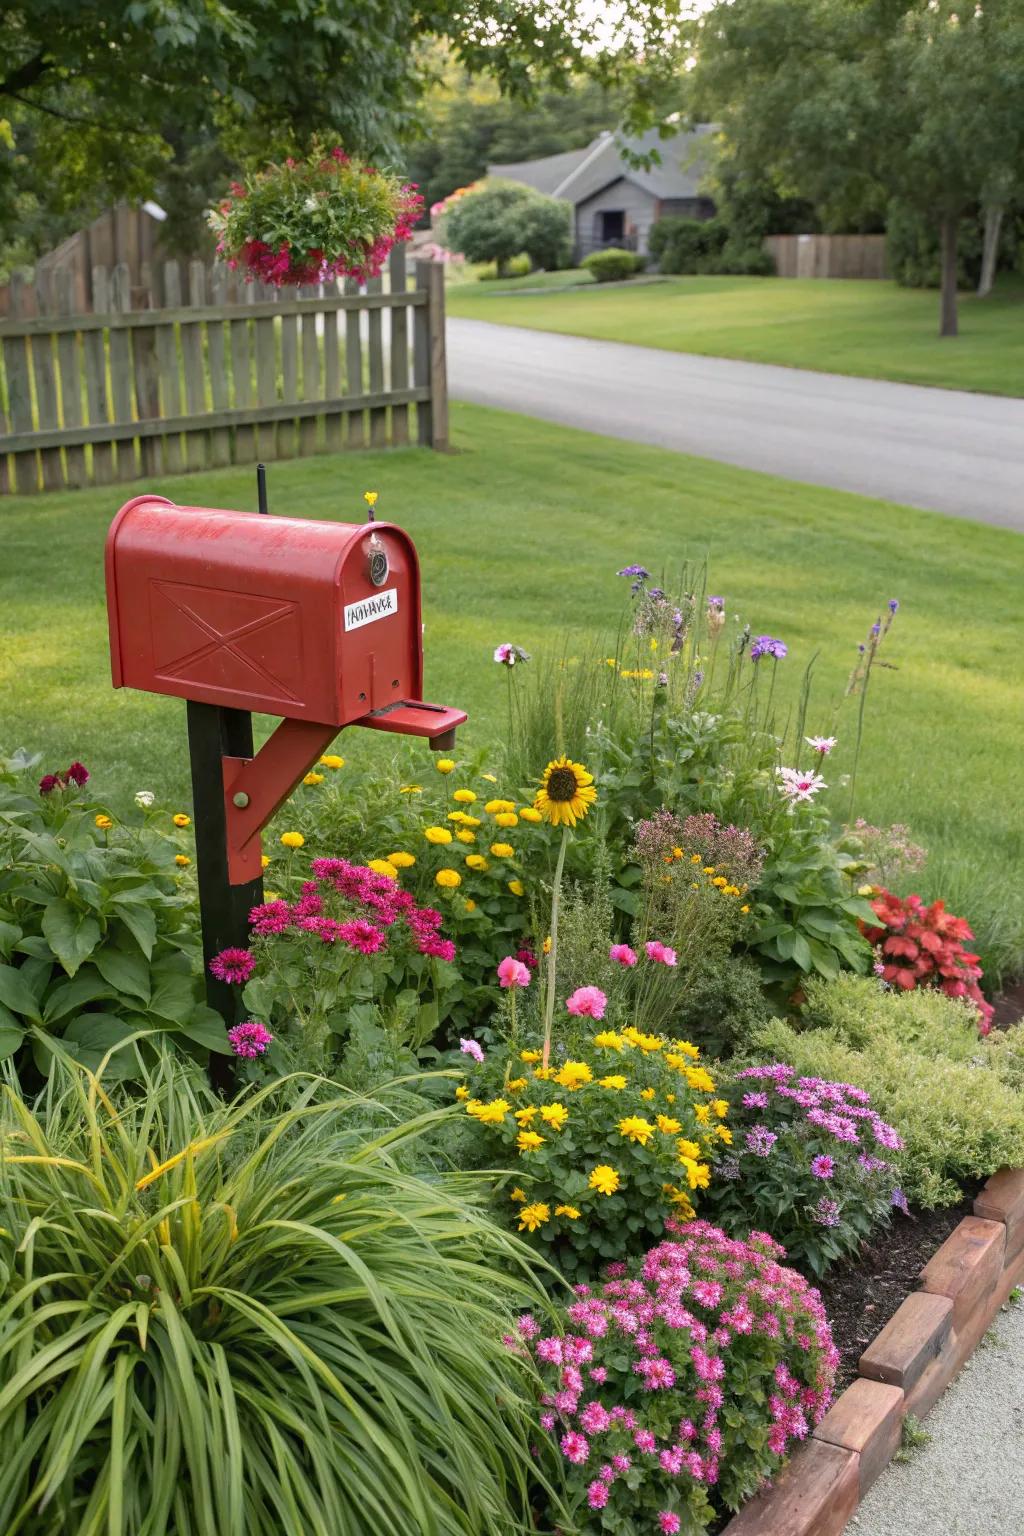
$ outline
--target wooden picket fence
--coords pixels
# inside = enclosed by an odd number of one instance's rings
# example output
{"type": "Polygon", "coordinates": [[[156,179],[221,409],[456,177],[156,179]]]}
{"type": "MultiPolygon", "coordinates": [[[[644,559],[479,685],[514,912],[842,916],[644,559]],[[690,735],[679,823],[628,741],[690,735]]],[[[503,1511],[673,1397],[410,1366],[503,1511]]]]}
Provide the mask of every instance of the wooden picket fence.
{"type": "Polygon", "coordinates": [[[786,278],[859,279],[884,279],[889,277],[886,235],[843,235],[799,234],[767,236],[762,244],[774,258],[777,276],[786,278]]]}
{"type": "Polygon", "coordinates": [[[0,326],[0,493],[32,492],[352,448],[418,444],[446,449],[448,426],[444,332],[444,276],[440,263],[416,262],[414,284],[408,281],[405,249],[393,250],[386,278],[285,291],[240,281],[222,265],[165,263],[147,288],[133,287],[127,265],[91,270],[92,312],[75,314],[71,275],[57,270],[25,304],[18,283],[11,285],[9,317],[0,326]]]}

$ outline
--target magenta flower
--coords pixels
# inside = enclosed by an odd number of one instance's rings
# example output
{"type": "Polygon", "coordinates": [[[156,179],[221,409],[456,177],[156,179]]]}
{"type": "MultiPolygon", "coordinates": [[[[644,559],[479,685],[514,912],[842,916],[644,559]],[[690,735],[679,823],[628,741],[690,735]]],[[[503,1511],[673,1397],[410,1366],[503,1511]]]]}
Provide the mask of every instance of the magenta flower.
{"type": "Polygon", "coordinates": [[[208,969],[215,978],[229,984],[245,984],[254,972],[256,963],[255,958],[249,950],[230,946],[220,952],[210,960],[208,969]]]}
{"type": "Polygon", "coordinates": [[[477,1041],[473,1039],[465,1038],[460,1038],[460,1052],[471,1056],[476,1062],[481,1063],[485,1060],[485,1054],[483,1049],[477,1041]]]}
{"type": "Polygon", "coordinates": [[[825,1180],[829,1180],[833,1177],[835,1165],[834,1160],[831,1156],[824,1154],[813,1157],[811,1164],[811,1172],[814,1177],[825,1180]]]}
{"type": "Polygon", "coordinates": [[[266,1052],[274,1037],[263,1023],[256,1021],[246,1021],[235,1026],[228,1031],[228,1039],[236,1056],[249,1059],[255,1059],[266,1052]]]}
{"type": "Polygon", "coordinates": [[[56,790],[64,787],[65,782],[60,775],[54,774],[45,774],[39,782],[39,791],[40,795],[47,795],[56,790]]]}
{"type": "Polygon", "coordinates": [[[755,1155],[761,1157],[768,1157],[777,1139],[777,1135],[763,1125],[757,1125],[746,1135],[745,1142],[746,1148],[755,1155]]]}
{"type": "Polygon", "coordinates": [[[90,776],[88,771],[81,762],[75,760],[69,767],[66,772],[66,778],[72,783],[79,787],[83,787],[88,781],[90,776]]]}
{"type": "Polygon", "coordinates": [[[806,743],[822,757],[826,756],[833,750],[837,743],[837,737],[830,737],[814,736],[805,738],[806,743]]]}
{"type": "Polygon", "coordinates": [[[645,946],[648,958],[653,961],[673,968],[677,963],[677,956],[675,950],[665,945],[660,941],[648,941],[645,946]]]}
{"type": "Polygon", "coordinates": [[[791,808],[799,802],[810,802],[819,791],[827,787],[826,781],[816,772],[801,772],[794,768],[781,767],[776,769],[781,781],[779,785],[780,792],[790,801],[791,808]]]}
{"type": "Polygon", "coordinates": [[[609,951],[609,959],[626,967],[636,966],[638,959],[636,952],[627,944],[614,944],[609,951]]]}
{"type": "Polygon", "coordinates": [[[608,1503],[609,1492],[607,1483],[600,1479],[594,1479],[587,1488],[587,1504],[592,1509],[601,1509],[608,1503]]]}
{"type": "Polygon", "coordinates": [[[530,657],[522,648],[510,643],[504,643],[495,648],[493,655],[494,662],[510,668],[517,664],[528,661],[530,657]]]}
{"type": "Polygon", "coordinates": [[[658,1518],[659,1530],[662,1536],[677,1536],[681,1529],[681,1520],[678,1514],[667,1510],[659,1513],[658,1518]]]}
{"type": "Polygon", "coordinates": [[[509,956],[502,959],[497,968],[497,975],[502,989],[519,988],[525,988],[530,984],[531,973],[527,965],[518,959],[509,956]]]}
{"type": "Polygon", "coordinates": [[[339,925],[336,936],[354,950],[367,955],[374,954],[386,945],[386,937],[382,930],[371,923],[362,919],[355,919],[339,925]]]}
{"type": "Polygon", "coordinates": [[[589,1454],[589,1443],[584,1436],[571,1430],[563,1436],[560,1443],[563,1454],[572,1464],[581,1465],[587,1461],[589,1454]]]}
{"type": "Polygon", "coordinates": [[[586,986],[577,989],[566,1001],[566,1008],[570,1014],[589,1017],[599,1020],[603,1018],[608,998],[598,987],[586,986]]]}

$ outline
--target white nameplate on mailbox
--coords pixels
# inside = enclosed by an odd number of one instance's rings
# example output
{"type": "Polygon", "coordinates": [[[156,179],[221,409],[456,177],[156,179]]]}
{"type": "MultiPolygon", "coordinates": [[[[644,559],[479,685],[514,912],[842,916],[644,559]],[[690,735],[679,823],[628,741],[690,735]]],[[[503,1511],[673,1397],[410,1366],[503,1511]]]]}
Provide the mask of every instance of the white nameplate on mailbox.
{"type": "Polygon", "coordinates": [[[344,630],[347,632],[398,613],[398,598],[397,589],[389,589],[356,602],[346,605],[344,609],[344,630]]]}

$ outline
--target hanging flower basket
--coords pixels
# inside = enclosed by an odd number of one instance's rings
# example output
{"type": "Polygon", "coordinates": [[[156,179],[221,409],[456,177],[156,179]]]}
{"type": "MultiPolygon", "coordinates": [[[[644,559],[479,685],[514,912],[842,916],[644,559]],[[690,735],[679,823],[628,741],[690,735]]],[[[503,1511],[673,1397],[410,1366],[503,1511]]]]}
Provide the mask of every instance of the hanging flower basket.
{"type": "Polygon", "coordinates": [[[231,184],[230,191],[207,217],[218,239],[217,248],[229,267],[243,269],[247,281],[259,280],[277,286],[314,284],[342,276],[362,281],[378,276],[395,242],[408,240],[423,209],[423,200],[415,186],[345,153],[339,146],[327,151],[317,144],[303,161],[289,158],[231,184]]]}

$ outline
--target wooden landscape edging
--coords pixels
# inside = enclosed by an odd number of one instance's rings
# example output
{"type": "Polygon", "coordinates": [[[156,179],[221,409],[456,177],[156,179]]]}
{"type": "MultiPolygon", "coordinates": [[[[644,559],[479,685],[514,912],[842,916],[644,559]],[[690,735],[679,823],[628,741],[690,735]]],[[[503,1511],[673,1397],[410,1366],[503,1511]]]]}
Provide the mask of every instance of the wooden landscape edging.
{"type": "Polygon", "coordinates": [[[863,1353],[857,1378],[835,1401],[830,1410],[769,1489],[750,1501],[729,1523],[722,1536],[841,1536],[862,1498],[900,1446],[905,1417],[924,1418],[972,1355],[1015,1288],[1024,1282],[1024,1169],[1004,1169],[989,1179],[974,1203],[974,1214],[965,1218],[922,1269],[920,1290],[910,1295],[863,1353]]]}

